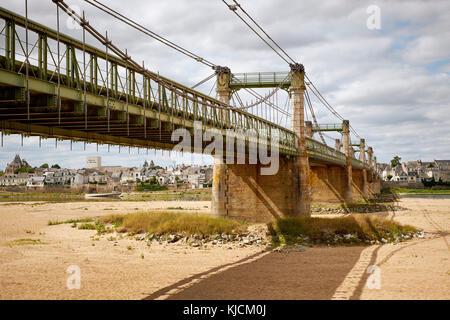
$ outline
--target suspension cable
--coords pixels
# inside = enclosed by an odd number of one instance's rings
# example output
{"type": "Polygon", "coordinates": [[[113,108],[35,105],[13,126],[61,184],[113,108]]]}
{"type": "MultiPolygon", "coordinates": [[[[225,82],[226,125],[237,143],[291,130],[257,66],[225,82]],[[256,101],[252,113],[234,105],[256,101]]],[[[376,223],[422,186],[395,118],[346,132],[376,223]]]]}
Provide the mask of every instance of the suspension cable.
{"type": "MultiPolygon", "coordinates": [[[[244,90],[251,94],[253,96],[257,99],[258,99],[257,103],[252,103],[252,105],[247,105],[243,108],[241,109],[247,109],[253,107],[258,104],[267,99],[254,90],[250,88],[244,88],[244,90]]],[[[267,101],[267,104],[271,107],[280,112],[285,114],[288,118],[289,116],[290,118],[291,114],[283,110],[271,102],[269,101],[267,101]]],[[[242,83],[242,81],[241,81],[232,74],[231,76],[237,81],[242,83]]]]}
{"type": "MultiPolygon", "coordinates": [[[[305,72],[305,76],[308,81],[309,81],[308,86],[310,86],[311,91],[330,111],[333,114],[341,120],[345,120],[344,119],[328,102],[323,96],[313,83],[309,78],[305,72]]],[[[351,125],[350,124],[350,129],[356,137],[361,138],[359,134],[355,131],[351,125]]]]}
{"type": "Polygon", "coordinates": [[[287,54],[285,50],[284,50],[279,46],[277,42],[274,41],[272,37],[270,37],[260,25],[250,16],[236,0],[233,0],[233,1],[241,10],[261,31],[265,34],[267,38],[271,40],[273,44],[277,47],[295,64],[296,62],[287,54]]]}
{"type": "Polygon", "coordinates": [[[229,9],[242,21],[268,46],[281,58],[288,64],[290,64],[290,62],[284,57],[271,45],[251,26],[250,25],[249,23],[236,12],[237,7],[233,5],[229,5],[225,0],[222,0],[223,3],[228,6],[229,9]]]}
{"type": "Polygon", "coordinates": [[[213,74],[202,80],[190,88],[193,89],[194,89],[199,86],[203,84],[211,79],[215,76],[217,75],[214,72],[213,74]]]}
{"type": "MultiPolygon", "coordinates": [[[[52,0],[56,5],[64,11],[78,23],[80,24],[85,24],[86,30],[96,39],[106,46],[110,48],[112,52],[122,59],[127,62],[128,67],[139,72],[147,74],[146,76],[158,83],[172,90],[178,94],[185,97],[191,101],[204,103],[204,101],[201,101],[197,98],[186,95],[166,79],[156,76],[143,68],[140,64],[135,61],[110,41],[107,41],[103,35],[101,34],[86,21],[81,17],[64,2],[64,0],[52,0]]],[[[234,108],[223,103],[214,104],[206,103],[205,105],[214,107],[220,109],[232,109],[234,108]]]]}
{"type": "MultiPolygon", "coordinates": [[[[264,97],[260,100],[252,104],[245,107],[245,108],[249,108],[257,105],[261,103],[265,102],[271,97],[286,83],[289,78],[289,74],[279,85],[266,96],[264,97]]],[[[273,105],[274,104],[270,102],[270,104],[271,104],[273,105]]]]}
{"type": "Polygon", "coordinates": [[[317,121],[312,105],[308,92],[308,90],[305,90],[305,95],[308,106],[310,110],[312,119],[313,119],[314,123],[318,130],[319,135],[323,143],[326,144],[326,142],[323,136],[321,130],[320,132],[320,127],[317,121]]]}
{"type": "Polygon", "coordinates": [[[83,0],[86,2],[113,17],[121,21],[139,31],[168,46],[189,57],[205,65],[214,69],[217,65],[180,46],[161,36],[150,30],[142,25],[127,17],[123,15],[115,10],[96,0],[83,0]]]}

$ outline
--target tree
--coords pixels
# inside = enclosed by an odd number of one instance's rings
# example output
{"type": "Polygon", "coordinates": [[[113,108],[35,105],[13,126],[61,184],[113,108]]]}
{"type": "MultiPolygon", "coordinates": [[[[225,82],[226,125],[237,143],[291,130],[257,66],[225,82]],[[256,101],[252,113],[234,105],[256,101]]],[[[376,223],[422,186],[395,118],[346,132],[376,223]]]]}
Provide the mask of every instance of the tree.
{"type": "Polygon", "coordinates": [[[23,167],[16,169],[14,171],[15,174],[22,173],[34,173],[34,169],[32,168],[27,167],[23,166],[23,167]]]}
{"type": "Polygon", "coordinates": [[[391,160],[390,164],[391,162],[391,167],[393,168],[400,164],[401,157],[397,156],[393,156],[395,157],[391,160]]]}
{"type": "Polygon", "coordinates": [[[429,163],[427,166],[427,168],[434,168],[434,167],[433,163],[429,163]]]}
{"type": "Polygon", "coordinates": [[[62,168],[57,164],[55,164],[51,166],[51,168],[60,169],[62,168]]]}
{"type": "Polygon", "coordinates": [[[46,163],[45,163],[41,165],[40,168],[44,168],[45,169],[49,168],[49,165],[46,163]]]}
{"type": "Polygon", "coordinates": [[[147,168],[149,165],[147,160],[146,159],[143,165],[143,167],[147,168]]]}
{"type": "Polygon", "coordinates": [[[152,159],[150,163],[150,167],[152,170],[155,166],[154,162],[152,159]]]}

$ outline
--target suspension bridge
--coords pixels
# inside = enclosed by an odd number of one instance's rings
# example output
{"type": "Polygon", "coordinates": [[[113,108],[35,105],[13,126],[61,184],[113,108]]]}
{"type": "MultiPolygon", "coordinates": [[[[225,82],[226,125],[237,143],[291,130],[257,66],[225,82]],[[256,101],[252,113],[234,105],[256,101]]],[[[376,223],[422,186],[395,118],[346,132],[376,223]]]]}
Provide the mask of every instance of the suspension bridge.
{"type": "MultiPolygon", "coordinates": [[[[309,78],[303,65],[296,62],[266,33],[236,0],[233,4],[223,3],[288,64],[289,72],[232,73],[229,68],[217,65],[171,42],[96,0],[85,0],[85,2],[192,59],[213,69],[213,74],[191,88],[147,69],[144,63],[139,63],[112,41],[113,36],[101,33],[82,15],[74,11],[63,0],[53,0],[57,25],[55,30],[29,19],[27,0],[25,17],[0,7],[0,31],[0,115],[1,144],[5,133],[59,140],[65,140],[151,149],[172,150],[179,143],[171,138],[174,130],[182,128],[195,135],[196,129],[201,135],[209,129],[223,136],[223,154],[215,154],[212,211],[217,215],[255,220],[266,220],[274,217],[308,215],[311,200],[351,202],[356,198],[364,198],[379,192],[376,158],[373,151],[342,116],[335,111],[309,78]],[[245,141],[243,150],[233,146],[231,159],[241,152],[248,158],[253,136],[246,133],[256,131],[257,141],[273,152],[272,139],[276,137],[279,155],[279,169],[274,175],[261,175],[260,169],[268,164],[256,163],[237,164],[227,162],[227,133],[231,130],[245,141]],[[82,27],[82,40],[60,32],[61,14],[66,14],[82,27]],[[340,120],[332,124],[319,124],[314,112],[311,95],[340,120]],[[216,98],[195,89],[212,79],[215,79],[216,98]],[[278,101],[279,91],[287,91],[291,109],[282,108],[278,101]],[[329,132],[337,132],[342,138],[333,140],[333,147],[326,144],[329,132]],[[242,91],[256,100],[247,102],[238,94],[242,91]],[[95,39],[98,45],[86,44],[86,35],[95,39]],[[269,93],[262,95],[257,89],[271,89],[269,93]],[[351,134],[355,135],[358,140],[351,140],[351,134]],[[305,120],[309,113],[312,121],[305,120]],[[321,140],[314,139],[316,133],[321,140]]],[[[203,153],[209,141],[202,141],[197,146],[193,140],[187,147],[190,152],[203,153]]]]}

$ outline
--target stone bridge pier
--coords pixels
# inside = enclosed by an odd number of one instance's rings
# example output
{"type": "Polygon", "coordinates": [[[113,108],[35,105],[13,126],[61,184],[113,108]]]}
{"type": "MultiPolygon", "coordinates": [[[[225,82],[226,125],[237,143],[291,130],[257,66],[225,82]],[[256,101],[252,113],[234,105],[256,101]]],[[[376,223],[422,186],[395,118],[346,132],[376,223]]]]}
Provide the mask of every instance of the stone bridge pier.
{"type": "Polygon", "coordinates": [[[279,157],[279,169],[275,175],[265,175],[261,174],[261,169],[266,166],[259,164],[226,164],[224,160],[217,159],[214,168],[212,208],[213,214],[220,216],[254,222],[263,221],[269,221],[277,218],[293,216],[299,216],[299,211],[298,204],[300,200],[300,184],[296,158],[279,157]]]}
{"type": "MultiPolygon", "coordinates": [[[[310,216],[310,199],[309,166],[305,138],[304,104],[303,95],[305,89],[304,82],[304,70],[302,65],[293,65],[291,72],[292,80],[290,90],[293,111],[292,122],[292,128],[296,135],[296,145],[301,155],[294,157],[280,156],[278,170],[275,174],[263,175],[260,170],[265,166],[260,163],[252,164],[228,164],[222,157],[216,157],[214,161],[214,173],[212,191],[212,213],[219,216],[242,219],[249,221],[267,221],[276,218],[294,216],[310,216]]],[[[231,90],[226,87],[230,76],[227,72],[218,73],[218,86],[216,90],[221,101],[230,104],[231,90]]]]}

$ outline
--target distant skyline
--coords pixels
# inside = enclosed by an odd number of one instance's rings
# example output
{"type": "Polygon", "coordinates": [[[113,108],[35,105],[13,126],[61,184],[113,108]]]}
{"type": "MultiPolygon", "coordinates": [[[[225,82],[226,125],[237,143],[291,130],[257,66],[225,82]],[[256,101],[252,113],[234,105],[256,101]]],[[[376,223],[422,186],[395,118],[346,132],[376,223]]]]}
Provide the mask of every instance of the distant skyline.
{"type": "MultiPolygon", "coordinates": [[[[419,160],[450,159],[450,18],[450,0],[427,1],[415,0],[393,1],[383,0],[372,1],[358,0],[341,2],[308,0],[296,1],[281,0],[277,1],[247,0],[241,4],[294,59],[304,64],[309,76],[331,104],[373,148],[379,162],[388,163],[396,154],[404,160],[419,160]],[[369,30],[366,23],[368,18],[367,8],[372,5],[380,7],[381,30],[369,30]]],[[[150,1],[127,0],[126,5],[118,1],[107,2],[112,8],[141,23],[153,31],[219,65],[231,67],[232,72],[277,71],[288,71],[288,66],[277,56],[219,1],[190,0],[150,1]]],[[[207,77],[213,71],[118,22],[81,0],[67,0],[68,4],[85,10],[88,19],[102,34],[107,30],[112,40],[119,48],[126,49],[138,61],[144,60],[149,69],[189,86],[207,77]]],[[[43,163],[57,163],[70,169],[84,166],[86,156],[101,156],[105,165],[135,166],[151,159],[162,165],[170,165],[174,160],[151,151],[147,157],[144,149],[139,155],[134,148],[130,156],[125,149],[119,154],[114,147],[108,154],[106,146],[100,147],[97,154],[95,145],[89,145],[84,152],[82,143],[74,144],[74,151],[69,151],[69,142],[58,142],[58,149],[54,149],[54,138],[44,141],[42,148],[38,148],[38,138],[25,138],[22,148],[20,136],[5,136],[4,147],[0,149],[0,169],[18,153],[36,167],[43,163]]],[[[30,18],[55,29],[55,6],[52,1],[28,0],[30,18]]],[[[315,104],[315,113],[320,123],[335,123],[339,121],[322,106],[315,104]]],[[[24,15],[24,1],[2,0],[1,7],[24,15]]],[[[67,29],[67,17],[62,14],[62,32],[81,40],[81,31],[67,29]]],[[[212,82],[199,88],[205,93],[211,92],[212,82]]],[[[87,41],[101,48],[89,35],[87,41]]],[[[201,163],[201,156],[194,155],[195,162],[201,163]]],[[[204,159],[212,164],[212,158],[204,159]]]]}
{"type": "Polygon", "coordinates": [[[56,149],[55,146],[55,139],[41,140],[41,149],[39,145],[38,137],[24,137],[24,142],[22,148],[20,135],[4,136],[4,147],[0,149],[0,170],[4,170],[7,164],[11,162],[16,154],[19,154],[21,158],[26,160],[33,167],[38,167],[44,163],[48,163],[49,165],[58,164],[62,167],[75,169],[86,167],[86,157],[91,156],[98,156],[102,157],[102,166],[118,166],[133,167],[142,166],[146,160],[149,162],[153,160],[157,165],[165,167],[177,164],[188,164],[209,165],[213,163],[212,157],[195,154],[185,154],[182,156],[178,152],[176,157],[173,152],[163,151],[164,157],[161,150],[153,150],[149,150],[147,155],[146,149],[140,149],[138,154],[137,148],[131,148],[129,153],[129,147],[122,147],[119,154],[119,146],[111,146],[109,153],[107,145],[99,145],[97,153],[97,144],[86,144],[86,151],[83,142],[73,142],[71,151],[69,141],[58,141],[56,149]]]}

